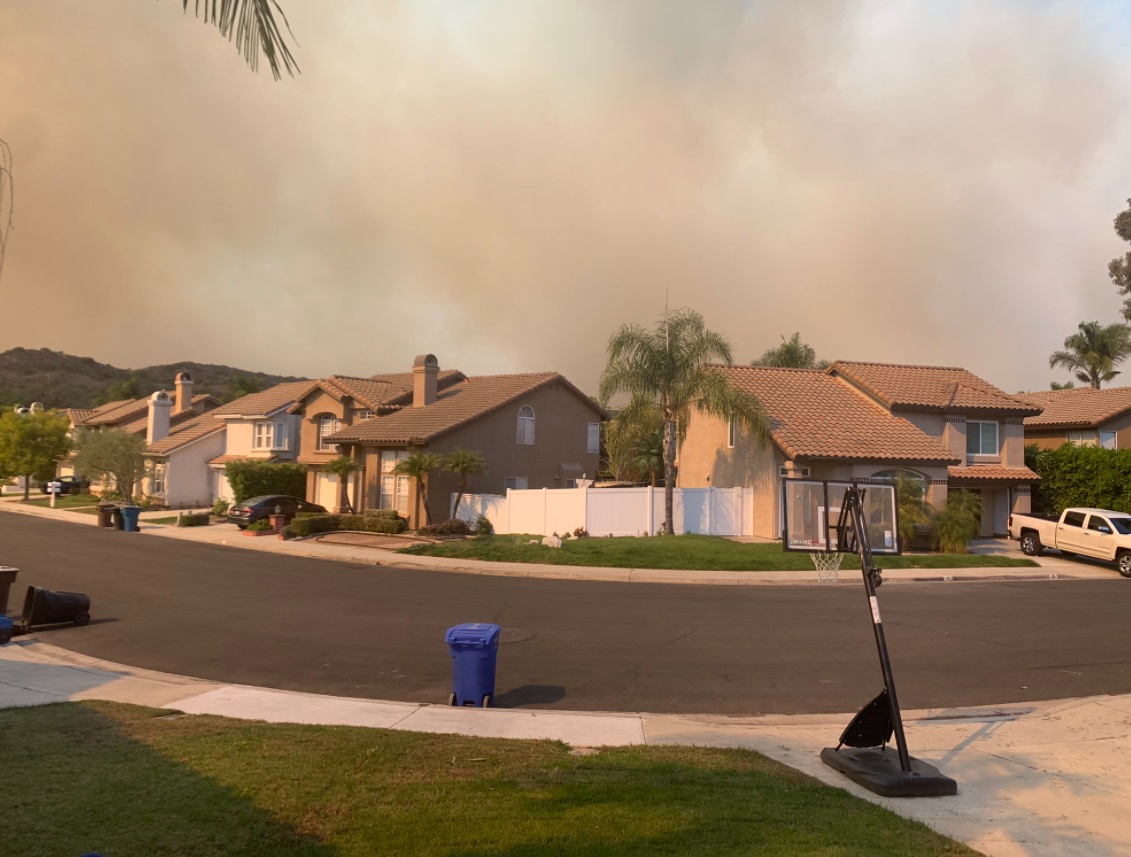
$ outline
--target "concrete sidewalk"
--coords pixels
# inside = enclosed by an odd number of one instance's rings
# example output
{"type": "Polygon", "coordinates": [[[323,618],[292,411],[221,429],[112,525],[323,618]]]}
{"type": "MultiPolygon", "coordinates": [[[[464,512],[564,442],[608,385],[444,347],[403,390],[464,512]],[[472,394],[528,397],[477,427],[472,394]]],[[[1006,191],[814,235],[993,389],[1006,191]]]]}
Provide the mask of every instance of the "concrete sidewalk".
{"type": "MultiPolygon", "coordinates": [[[[284,541],[275,536],[249,536],[228,523],[201,527],[181,527],[148,523],[147,518],[175,516],[176,512],[143,513],[140,525],[142,534],[289,555],[346,562],[363,565],[387,566],[456,573],[492,575],[541,579],[563,579],[618,582],[713,585],[790,585],[819,583],[817,571],[711,571],[615,568],[512,563],[404,555],[393,551],[354,544],[337,544],[317,538],[284,541]]],[[[1111,566],[1066,559],[1055,555],[1037,558],[1038,568],[889,569],[883,572],[885,583],[914,582],[1086,579],[1113,579],[1119,575],[1111,566]]],[[[79,525],[96,526],[97,516],[57,509],[53,510],[0,501],[0,511],[50,518],[79,525]]],[[[977,552],[1021,556],[1019,551],[997,539],[975,544],[977,552]]],[[[854,582],[859,579],[859,571],[841,571],[841,581],[854,582]]]]}
{"type": "Polygon", "coordinates": [[[819,762],[819,749],[832,745],[852,715],[738,718],[636,714],[579,713],[549,710],[479,709],[329,697],[207,682],[122,666],[67,652],[31,637],[0,647],[0,707],[28,706],[69,700],[104,699],[206,714],[267,721],[358,726],[500,738],[561,740],[575,747],[671,744],[753,749],[833,785],[916,820],[993,857],[1097,857],[1101,855],[1131,855],[1131,825],[1126,808],[1131,796],[1131,696],[1109,697],[974,709],[905,712],[906,731],[911,754],[937,765],[960,784],[958,796],[932,799],[883,799],[863,790],[819,762]]]}

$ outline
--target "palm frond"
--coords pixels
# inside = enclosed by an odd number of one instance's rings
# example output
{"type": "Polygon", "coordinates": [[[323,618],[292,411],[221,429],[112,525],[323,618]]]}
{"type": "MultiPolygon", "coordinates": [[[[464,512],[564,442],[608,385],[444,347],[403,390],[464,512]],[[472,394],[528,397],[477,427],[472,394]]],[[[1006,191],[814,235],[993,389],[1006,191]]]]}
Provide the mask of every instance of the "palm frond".
{"type": "MultiPolygon", "coordinates": [[[[294,38],[286,15],[276,0],[194,0],[194,14],[206,23],[217,27],[221,35],[233,42],[252,70],[257,70],[260,54],[266,59],[276,80],[280,80],[283,69],[292,77],[299,69],[275,17],[277,13],[289,35],[294,38]]],[[[182,0],[184,11],[188,11],[190,0],[182,0]]]]}

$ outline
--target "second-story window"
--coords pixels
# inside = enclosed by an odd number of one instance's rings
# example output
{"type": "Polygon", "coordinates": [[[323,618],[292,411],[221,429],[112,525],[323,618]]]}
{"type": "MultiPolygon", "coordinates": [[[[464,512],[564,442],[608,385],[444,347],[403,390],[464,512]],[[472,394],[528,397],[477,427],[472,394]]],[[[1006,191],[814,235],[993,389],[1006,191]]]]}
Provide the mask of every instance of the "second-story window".
{"type": "Polygon", "coordinates": [[[727,442],[728,448],[734,448],[736,436],[736,423],[733,417],[728,420],[728,440],[727,442]]]}
{"type": "Polygon", "coordinates": [[[372,419],[376,416],[375,412],[371,410],[361,410],[354,412],[358,421],[364,421],[372,419]]]}
{"type": "Polygon", "coordinates": [[[966,424],[967,436],[967,454],[972,455],[997,456],[999,452],[998,423],[990,421],[972,421],[968,420],[966,424]]]}
{"type": "Polygon", "coordinates": [[[587,453],[599,453],[600,449],[600,422],[588,423],[587,434],[587,453]]]}
{"type": "Polygon", "coordinates": [[[254,434],[253,449],[269,449],[273,447],[273,441],[274,437],[271,422],[256,422],[254,425],[254,434]]]}
{"type": "Polygon", "coordinates": [[[518,412],[517,429],[517,444],[532,445],[535,443],[535,414],[533,408],[529,406],[522,406],[518,412]]]}
{"type": "Polygon", "coordinates": [[[288,444],[287,431],[287,425],[286,421],[279,420],[274,422],[274,428],[271,448],[276,450],[281,449],[286,449],[288,444]]]}
{"type": "Polygon", "coordinates": [[[328,450],[334,450],[337,445],[327,441],[328,437],[340,429],[340,421],[332,415],[328,414],[324,414],[319,418],[318,441],[317,449],[321,451],[328,450]]]}

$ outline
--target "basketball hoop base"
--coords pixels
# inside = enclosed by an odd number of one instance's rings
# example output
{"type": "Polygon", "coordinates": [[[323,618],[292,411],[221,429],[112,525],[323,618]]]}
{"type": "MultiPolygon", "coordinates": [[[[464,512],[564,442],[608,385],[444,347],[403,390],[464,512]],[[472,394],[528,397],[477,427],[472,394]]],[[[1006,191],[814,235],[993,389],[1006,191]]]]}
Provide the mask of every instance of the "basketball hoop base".
{"type": "Polygon", "coordinates": [[[911,771],[902,771],[897,751],[890,747],[859,748],[841,747],[840,749],[826,748],[821,751],[820,757],[824,763],[843,774],[853,781],[872,792],[885,797],[925,797],[952,796],[957,794],[957,782],[944,775],[934,766],[911,756],[911,771]]]}

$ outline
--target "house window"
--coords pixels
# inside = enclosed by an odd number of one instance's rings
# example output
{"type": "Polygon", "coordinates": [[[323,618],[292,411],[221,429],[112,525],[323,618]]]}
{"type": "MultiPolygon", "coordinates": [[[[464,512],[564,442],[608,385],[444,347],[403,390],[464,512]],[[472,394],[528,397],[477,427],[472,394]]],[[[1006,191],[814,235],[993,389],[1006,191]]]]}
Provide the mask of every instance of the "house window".
{"type": "Polygon", "coordinates": [[[375,412],[371,410],[361,410],[356,412],[356,417],[358,421],[364,421],[372,419],[376,416],[375,412]]]}
{"type": "Polygon", "coordinates": [[[1105,431],[1101,430],[1098,432],[1099,438],[1099,444],[1101,448],[1114,450],[1118,448],[1117,437],[1117,433],[1114,431],[1105,431]]]}
{"type": "Polygon", "coordinates": [[[505,477],[505,488],[509,490],[511,489],[518,490],[527,489],[528,481],[526,477],[505,477]]]}
{"type": "Polygon", "coordinates": [[[323,414],[319,420],[318,441],[317,448],[319,451],[336,449],[336,445],[327,441],[328,437],[340,429],[340,420],[332,415],[328,414],[323,414]]]}
{"type": "Polygon", "coordinates": [[[397,464],[409,457],[408,451],[385,451],[381,452],[380,461],[380,487],[378,507],[382,509],[394,509],[400,514],[406,517],[409,513],[409,492],[412,477],[405,474],[398,474],[394,472],[397,464]]]}
{"type": "Polygon", "coordinates": [[[998,439],[998,423],[989,421],[971,421],[966,422],[967,434],[967,455],[997,456],[999,450],[998,439]]]}
{"type": "Polygon", "coordinates": [[[254,436],[253,449],[268,449],[273,448],[273,427],[271,423],[267,422],[256,422],[254,425],[254,436]]]}
{"type": "Polygon", "coordinates": [[[165,496],[167,487],[166,481],[167,464],[163,462],[158,462],[153,465],[151,476],[151,494],[158,496],[165,496]]]}
{"type": "Polygon", "coordinates": [[[286,449],[288,441],[287,434],[287,425],[286,421],[276,421],[274,424],[273,441],[271,448],[277,450],[282,449],[286,449]]]}
{"type": "Polygon", "coordinates": [[[600,437],[600,423],[588,423],[587,432],[587,453],[599,453],[600,437]]]}
{"type": "Polygon", "coordinates": [[[1098,442],[1096,431],[1069,431],[1067,434],[1067,442],[1077,446],[1096,447],[1098,442]]]}
{"type": "Polygon", "coordinates": [[[731,418],[728,422],[728,440],[727,442],[728,448],[734,448],[735,444],[736,428],[736,424],[734,418],[731,418]]]}
{"type": "Polygon", "coordinates": [[[535,414],[533,408],[529,406],[524,406],[519,410],[517,424],[517,443],[524,445],[533,445],[535,442],[535,414]]]}

